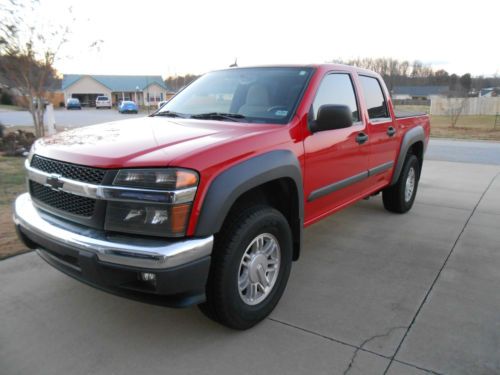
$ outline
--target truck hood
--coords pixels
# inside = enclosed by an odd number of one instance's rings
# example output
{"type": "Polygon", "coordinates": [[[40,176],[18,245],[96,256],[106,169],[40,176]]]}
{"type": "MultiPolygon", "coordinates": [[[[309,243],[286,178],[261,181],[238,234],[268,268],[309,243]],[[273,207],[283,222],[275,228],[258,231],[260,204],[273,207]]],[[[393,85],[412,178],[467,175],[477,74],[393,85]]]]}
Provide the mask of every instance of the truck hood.
{"type": "Polygon", "coordinates": [[[33,148],[33,152],[39,155],[72,163],[102,168],[145,167],[166,166],[171,165],[172,161],[195,149],[204,148],[231,141],[247,136],[276,129],[276,125],[261,125],[214,121],[206,121],[183,119],[174,119],[162,117],[147,117],[135,119],[125,120],[85,127],[59,133],[53,136],[44,138],[36,142],[33,148]]]}

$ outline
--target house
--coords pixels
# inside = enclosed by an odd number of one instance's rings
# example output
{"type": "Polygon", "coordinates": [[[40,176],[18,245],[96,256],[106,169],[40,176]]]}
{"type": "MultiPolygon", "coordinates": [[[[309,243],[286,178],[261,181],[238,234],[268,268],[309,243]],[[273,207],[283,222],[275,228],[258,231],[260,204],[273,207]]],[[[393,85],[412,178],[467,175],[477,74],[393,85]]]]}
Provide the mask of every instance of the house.
{"type": "Polygon", "coordinates": [[[479,97],[495,97],[500,96],[500,87],[492,87],[490,88],[484,88],[479,91],[479,97]]]}
{"type": "Polygon", "coordinates": [[[433,96],[444,96],[448,94],[449,90],[448,86],[395,86],[392,92],[392,98],[395,100],[429,100],[433,96]]]}
{"type": "Polygon", "coordinates": [[[149,106],[155,106],[161,101],[165,100],[174,94],[166,85],[161,76],[136,76],[114,75],[96,75],[64,74],[62,82],[62,90],[66,101],[70,98],[78,98],[83,106],[95,106],[95,101],[97,97],[102,95],[110,97],[113,104],[114,105],[123,100],[132,100],[140,105],[149,106]]]}

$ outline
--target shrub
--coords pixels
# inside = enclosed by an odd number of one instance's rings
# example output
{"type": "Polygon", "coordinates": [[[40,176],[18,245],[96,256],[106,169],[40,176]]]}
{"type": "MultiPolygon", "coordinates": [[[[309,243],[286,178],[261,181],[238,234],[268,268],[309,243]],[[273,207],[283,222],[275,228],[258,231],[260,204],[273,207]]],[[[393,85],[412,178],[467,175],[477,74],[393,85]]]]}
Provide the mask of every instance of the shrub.
{"type": "Polygon", "coordinates": [[[0,96],[0,104],[9,105],[13,105],[14,103],[12,96],[12,95],[7,92],[2,92],[0,96]]]}

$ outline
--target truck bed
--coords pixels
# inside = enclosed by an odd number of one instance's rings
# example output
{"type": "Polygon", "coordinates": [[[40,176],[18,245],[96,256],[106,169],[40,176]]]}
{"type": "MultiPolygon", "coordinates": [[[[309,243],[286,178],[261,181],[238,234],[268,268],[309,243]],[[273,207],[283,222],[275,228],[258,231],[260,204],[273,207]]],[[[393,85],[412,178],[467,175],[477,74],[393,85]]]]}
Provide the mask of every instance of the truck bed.
{"type": "Polygon", "coordinates": [[[397,119],[407,118],[414,117],[419,117],[428,115],[427,113],[423,112],[413,112],[411,111],[394,109],[395,117],[397,119]]]}

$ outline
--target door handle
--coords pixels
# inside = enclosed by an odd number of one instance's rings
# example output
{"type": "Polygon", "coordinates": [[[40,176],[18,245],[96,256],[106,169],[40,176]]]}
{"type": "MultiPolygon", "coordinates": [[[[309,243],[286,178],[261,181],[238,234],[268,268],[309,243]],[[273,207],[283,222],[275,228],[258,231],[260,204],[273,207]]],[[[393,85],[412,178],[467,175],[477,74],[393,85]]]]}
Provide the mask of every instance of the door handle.
{"type": "Polygon", "coordinates": [[[390,137],[394,136],[396,133],[396,129],[394,127],[390,126],[389,127],[387,130],[387,135],[390,137]]]}
{"type": "Polygon", "coordinates": [[[362,132],[358,134],[356,138],[356,142],[359,144],[364,144],[367,140],[368,142],[368,135],[362,132]]]}

